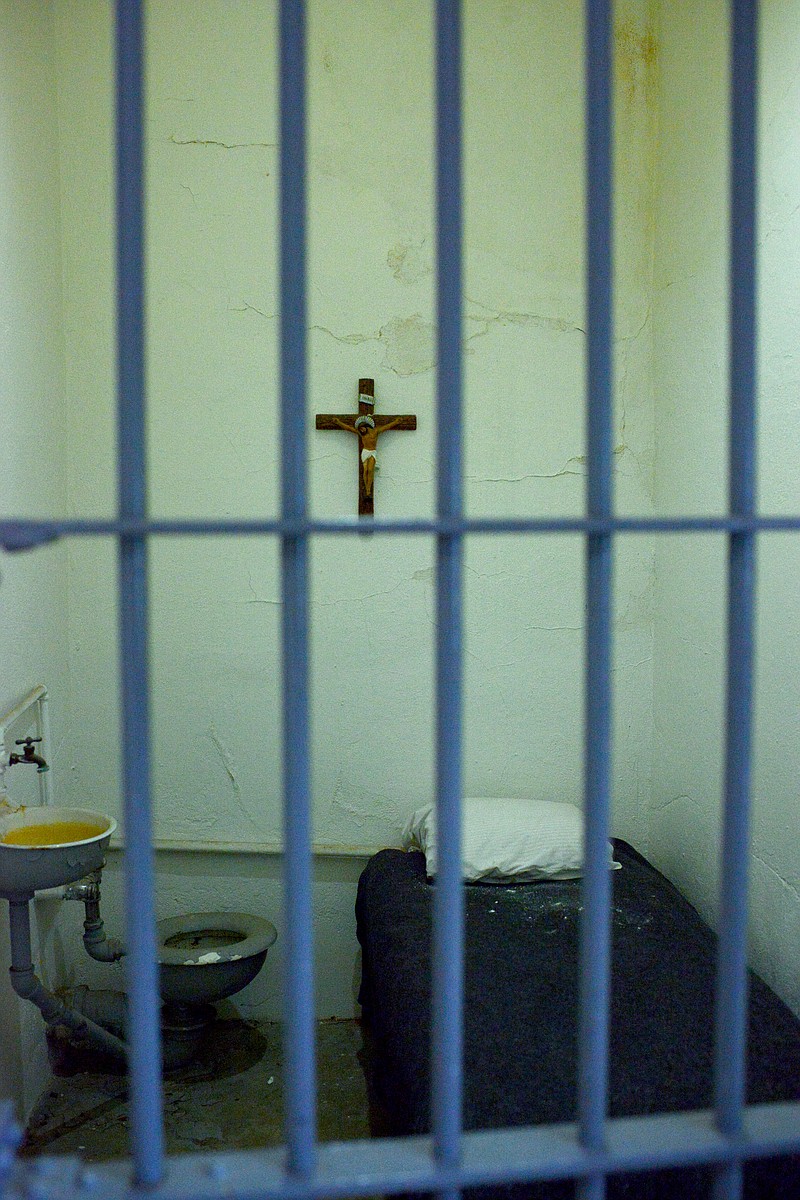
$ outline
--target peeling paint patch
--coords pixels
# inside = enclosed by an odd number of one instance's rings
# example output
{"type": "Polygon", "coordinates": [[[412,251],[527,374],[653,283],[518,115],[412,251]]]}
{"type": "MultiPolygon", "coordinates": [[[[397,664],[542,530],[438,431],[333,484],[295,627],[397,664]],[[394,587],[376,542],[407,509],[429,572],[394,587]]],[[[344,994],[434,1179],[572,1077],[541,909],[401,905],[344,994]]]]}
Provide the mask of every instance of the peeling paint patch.
{"type": "Polygon", "coordinates": [[[385,347],[385,365],[400,376],[408,376],[423,373],[432,369],[435,362],[434,326],[417,313],[407,318],[394,318],[381,328],[379,336],[385,347]]]}
{"type": "Polygon", "coordinates": [[[420,279],[432,273],[432,267],[428,255],[423,253],[425,239],[418,245],[407,243],[399,243],[389,249],[387,256],[388,266],[395,278],[402,282],[410,285],[416,283],[420,279]]]}
{"type": "Polygon", "coordinates": [[[346,814],[356,828],[363,829],[365,825],[376,820],[381,821],[386,815],[393,816],[393,810],[389,801],[381,795],[367,790],[350,781],[346,781],[340,774],[336,781],[331,802],[333,807],[346,814]]]}
{"type": "Polygon", "coordinates": [[[415,571],[412,575],[412,580],[432,583],[434,578],[434,567],[429,567],[427,568],[415,571]]]}

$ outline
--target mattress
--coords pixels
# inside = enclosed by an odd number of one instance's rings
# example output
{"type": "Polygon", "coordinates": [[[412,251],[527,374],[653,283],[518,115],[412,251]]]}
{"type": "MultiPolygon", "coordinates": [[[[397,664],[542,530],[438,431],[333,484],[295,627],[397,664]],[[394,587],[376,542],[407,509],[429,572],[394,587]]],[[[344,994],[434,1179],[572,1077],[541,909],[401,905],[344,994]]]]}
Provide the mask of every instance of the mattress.
{"type": "MultiPolygon", "coordinates": [[[[576,880],[506,885],[466,885],[465,1019],[463,1123],[467,1130],[575,1120],[576,1115],[578,954],[581,884],[576,880]]],[[[614,841],[615,857],[623,866],[613,874],[609,1115],[626,1116],[711,1107],[712,1099],[715,937],[698,913],[658,871],[625,842],[614,841]]],[[[427,881],[423,854],[385,849],[370,860],[360,878],[356,907],[358,937],[362,947],[361,1005],[373,1041],[376,1089],[392,1135],[423,1134],[429,1131],[432,885],[427,881]]],[[[760,978],[750,973],[747,1097],[749,1103],[800,1099],[800,1022],[760,978]]],[[[709,1171],[698,1169],[618,1176],[609,1184],[609,1198],[707,1197],[709,1171]]],[[[746,1167],[746,1196],[758,1199],[800,1197],[800,1158],[785,1158],[746,1167]]],[[[550,1184],[494,1190],[492,1194],[550,1198],[572,1196],[572,1185],[550,1184]]]]}

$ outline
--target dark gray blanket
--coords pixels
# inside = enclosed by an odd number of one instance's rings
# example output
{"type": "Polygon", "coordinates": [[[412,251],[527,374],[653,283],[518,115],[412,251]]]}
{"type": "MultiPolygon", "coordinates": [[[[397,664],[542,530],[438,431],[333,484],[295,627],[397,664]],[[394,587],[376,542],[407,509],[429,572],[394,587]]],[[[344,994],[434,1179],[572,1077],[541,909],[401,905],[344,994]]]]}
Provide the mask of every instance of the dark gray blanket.
{"type": "MultiPolygon", "coordinates": [[[[472,885],[466,886],[466,983],[464,1127],[474,1129],[575,1120],[576,1113],[579,880],[510,886],[472,885]]],[[[711,1107],[715,936],[691,906],[663,876],[626,843],[616,841],[615,856],[623,868],[613,874],[613,952],[609,1100],[612,1117],[711,1107]]],[[[395,1135],[429,1132],[430,984],[432,885],[426,881],[424,855],[386,849],[371,859],[360,878],[356,908],[358,935],[363,951],[361,1002],[375,1041],[378,1092],[395,1135]]],[[[759,978],[751,974],[747,1102],[800,1099],[800,1022],[759,978]]],[[[609,1185],[609,1197],[646,1200],[709,1196],[709,1172],[699,1169],[620,1176],[609,1185]]],[[[800,1159],[748,1165],[746,1195],[754,1200],[800,1199],[800,1159]]],[[[549,1184],[493,1192],[552,1200],[573,1195],[571,1185],[549,1184]]]]}

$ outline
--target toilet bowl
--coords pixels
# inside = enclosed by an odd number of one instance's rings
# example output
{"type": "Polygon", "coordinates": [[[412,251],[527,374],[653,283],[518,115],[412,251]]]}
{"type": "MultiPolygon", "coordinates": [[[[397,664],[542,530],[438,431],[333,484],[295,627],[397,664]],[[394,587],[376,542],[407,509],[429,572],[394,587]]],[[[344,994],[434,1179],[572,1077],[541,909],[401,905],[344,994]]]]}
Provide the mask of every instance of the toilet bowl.
{"type": "Polygon", "coordinates": [[[235,994],[254,979],[263,965],[269,948],[278,937],[272,922],[253,915],[239,912],[205,912],[187,914],[159,921],[157,925],[161,996],[167,1004],[197,1006],[207,1005],[235,994]]]}

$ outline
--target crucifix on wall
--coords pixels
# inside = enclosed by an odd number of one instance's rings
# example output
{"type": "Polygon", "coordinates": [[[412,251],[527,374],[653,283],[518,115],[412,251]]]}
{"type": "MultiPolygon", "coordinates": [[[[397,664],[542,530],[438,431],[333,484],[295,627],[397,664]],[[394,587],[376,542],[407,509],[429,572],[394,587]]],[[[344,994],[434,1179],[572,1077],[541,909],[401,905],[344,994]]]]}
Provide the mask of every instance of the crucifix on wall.
{"type": "Polygon", "coordinates": [[[415,430],[417,426],[416,415],[379,415],[375,413],[374,379],[361,378],[359,382],[358,414],[316,414],[316,430],[341,429],[355,434],[358,439],[359,460],[358,465],[358,515],[363,516],[374,516],[374,484],[377,461],[377,441],[379,436],[390,429],[415,430]]]}

